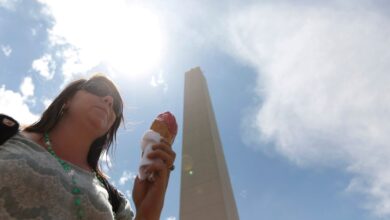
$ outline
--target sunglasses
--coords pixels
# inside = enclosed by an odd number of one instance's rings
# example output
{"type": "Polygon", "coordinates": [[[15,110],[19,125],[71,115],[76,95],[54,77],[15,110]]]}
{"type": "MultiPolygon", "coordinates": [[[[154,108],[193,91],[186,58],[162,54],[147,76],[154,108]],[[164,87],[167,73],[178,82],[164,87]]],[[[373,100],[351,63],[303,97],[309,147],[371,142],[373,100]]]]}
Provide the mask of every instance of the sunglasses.
{"type": "Polygon", "coordinates": [[[118,116],[122,114],[122,104],[121,99],[118,92],[107,83],[101,80],[100,80],[93,79],[86,82],[82,85],[80,89],[84,90],[99,97],[110,96],[114,99],[113,107],[114,113],[115,111],[116,116],[118,116]]]}

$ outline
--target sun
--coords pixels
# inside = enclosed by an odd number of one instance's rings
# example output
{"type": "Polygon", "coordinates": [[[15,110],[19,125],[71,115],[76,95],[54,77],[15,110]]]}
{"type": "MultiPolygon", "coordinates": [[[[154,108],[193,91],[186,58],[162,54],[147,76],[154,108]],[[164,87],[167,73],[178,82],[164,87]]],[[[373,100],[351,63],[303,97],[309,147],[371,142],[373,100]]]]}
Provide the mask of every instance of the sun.
{"type": "Polygon", "coordinates": [[[116,76],[127,78],[132,78],[147,75],[161,64],[165,43],[165,35],[163,25],[163,18],[158,14],[156,10],[143,6],[140,2],[131,2],[123,0],[112,1],[110,0],[102,0],[98,1],[90,0],[81,1],[71,0],[67,1],[54,0],[46,2],[55,21],[55,25],[50,32],[55,40],[53,44],[61,44],[63,39],[72,47],[67,52],[65,58],[69,72],[85,72],[101,64],[105,64],[109,69],[114,71],[116,76]]]}
{"type": "Polygon", "coordinates": [[[151,71],[158,66],[161,62],[164,43],[164,37],[161,24],[160,24],[159,19],[152,11],[139,7],[128,7],[128,8],[120,12],[121,18],[115,20],[120,22],[110,26],[107,30],[110,34],[107,34],[107,43],[104,52],[104,60],[122,76],[127,77],[138,77],[147,75],[151,71]]]}

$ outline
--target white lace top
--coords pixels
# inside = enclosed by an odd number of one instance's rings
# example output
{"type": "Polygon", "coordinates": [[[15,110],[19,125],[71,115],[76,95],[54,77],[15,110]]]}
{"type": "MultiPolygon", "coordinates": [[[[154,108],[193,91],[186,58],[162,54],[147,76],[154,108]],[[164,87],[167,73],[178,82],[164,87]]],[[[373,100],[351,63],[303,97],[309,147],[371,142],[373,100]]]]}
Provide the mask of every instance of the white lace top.
{"type": "MultiPolygon", "coordinates": [[[[71,191],[72,187],[71,179],[58,162],[46,149],[18,133],[2,145],[0,145],[0,219],[77,219],[76,210],[74,203],[74,196],[71,191]]],[[[118,213],[114,216],[111,205],[108,200],[108,194],[106,190],[93,173],[84,170],[74,165],[70,164],[76,175],[78,188],[81,188],[81,205],[84,212],[84,219],[121,219],[132,220],[134,215],[131,210],[129,201],[122,196],[118,213]]]]}

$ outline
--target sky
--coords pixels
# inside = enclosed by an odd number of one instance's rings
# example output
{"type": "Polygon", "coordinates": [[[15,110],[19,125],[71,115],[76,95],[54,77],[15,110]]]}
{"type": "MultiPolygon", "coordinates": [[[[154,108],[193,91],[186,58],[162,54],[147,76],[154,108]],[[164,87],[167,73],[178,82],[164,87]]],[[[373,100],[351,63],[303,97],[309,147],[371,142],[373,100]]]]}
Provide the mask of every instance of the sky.
{"type": "Polygon", "coordinates": [[[300,0],[295,1],[279,0],[176,1],[72,0],[0,0],[0,112],[11,115],[23,124],[33,123],[66,84],[81,77],[88,77],[97,72],[105,73],[118,86],[125,103],[125,124],[119,129],[115,151],[102,158],[104,170],[108,173],[113,183],[131,200],[132,182],[136,174],[140,157],[140,139],[158,113],[168,110],[175,114],[179,125],[179,132],[173,147],[178,155],[175,162],[177,169],[172,173],[161,220],[175,220],[179,217],[180,176],[184,80],[184,72],[199,65],[206,77],[218,126],[240,219],[307,220],[369,220],[390,219],[390,135],[390,86],[390,12],[390,5],[387,1],[345,0],[316,1],[300,0]]]}

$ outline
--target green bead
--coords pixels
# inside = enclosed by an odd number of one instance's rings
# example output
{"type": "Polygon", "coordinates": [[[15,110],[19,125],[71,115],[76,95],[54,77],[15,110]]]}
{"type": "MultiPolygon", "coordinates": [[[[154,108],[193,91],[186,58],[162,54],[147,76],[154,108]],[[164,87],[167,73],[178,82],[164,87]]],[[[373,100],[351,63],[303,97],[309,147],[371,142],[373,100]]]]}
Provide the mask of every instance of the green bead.
{"type": "Polygon", "coordinates": [[[74,203],[76,206],[80,206],[81,204],[81,199],[80,198],[76,198],[74,201],[74,203]]]}
{"type": "MultiPolygon", "coordinates": [[[[45,133],[44,136],[45,144],[47,145],[47,149],[50,154],[58,161],[64,170],[65,171],[68,173],[72,170],[71,166],[66,162],[57,156],[53,149],[52,148],[50,138],[48,133],[45,133]]],[[[81,207],[81,198],[77,197],[76,197],[74,201],[74,203],[77,207],[77,211],[76,214],[78,219],[83,219],[84,215],[84,212],[82,208],[81,207]]],[[[77,195],[81,193],[81,191],[79,188],[75,187],[72,188],[72,193],[73,195],[77,195]]],[[[76,179],[74,175],[70,175],[72,176],[72,182],[75,186],[76,184],[76,179]]]]}
{"type": "Polygon", "coordinates": [[[82,219],[84,215],[84,212],[82,208],[81,207],[77,209],[77,217],[80,219],[82,219]]]}
{"type": "Polygon", "coordinates": [[[81,190],[79,188],[75,187],[72,189],[72,193],[75,195],[76,195],[80,194],[81,190]]]}

